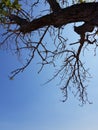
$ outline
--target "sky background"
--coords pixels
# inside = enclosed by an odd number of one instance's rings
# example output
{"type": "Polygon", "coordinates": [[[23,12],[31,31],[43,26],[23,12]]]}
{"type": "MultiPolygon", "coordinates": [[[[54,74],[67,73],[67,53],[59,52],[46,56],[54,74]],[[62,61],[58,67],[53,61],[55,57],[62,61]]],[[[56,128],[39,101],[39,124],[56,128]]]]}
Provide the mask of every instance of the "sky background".
{"type": "MultiPolygon", "coordinates": [[[[90,69],[90,72],[94,78],[90,79],[88,90],[88,93],[89,99],[94,102],[91,105],[87,104],[82,107],[79,106],[79,101],[70,94],[70,96],[67,102],[66,103],[62,103],[63,96],[58,86],[56,86],[56,80],[44,86],[42,84],[50,78],[51,74],[53,74],[53,70],[48,67],[45,69],[38,76],[38,65],[35,64],[39,61],[37,61],[37,57],[34,61],[23,73],[21,73],[17,76],[16,76],[14,80],[9,80],[8,76],[12,70],[14,70],[19,65],[17,57],[16,57],[9,52],[7,52],[0,50],[0,130],[98,130],[98,66],[98,53],[95,57],[92,50],[93,46],[90,47],[85,56],[86,61],[87,65],[90,69]]],[[[67,29],[67,33],[65,32],[66,35],[70,37],[70,40],[77,38],[77,36],[72,34],[71,35],[70,29],[73,29],[68,26],[67,29]]]]}

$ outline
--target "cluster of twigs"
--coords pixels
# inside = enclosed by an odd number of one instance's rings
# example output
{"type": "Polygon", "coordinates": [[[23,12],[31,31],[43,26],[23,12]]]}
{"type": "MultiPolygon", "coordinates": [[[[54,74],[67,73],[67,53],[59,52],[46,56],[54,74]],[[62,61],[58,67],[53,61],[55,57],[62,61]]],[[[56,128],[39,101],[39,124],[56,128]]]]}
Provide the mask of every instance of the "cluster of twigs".
{"type": "MultiPolygon", "coordinates": [[[[40,73],[45,65],[49,65],[51,64],[55,66],[55,59],[60,56],[62,55],[64,59],[62,64],[60,68],[54,75],[47,83],[59,76],[60,76],[60,81],[62,85],[61,89],[64,95],[64,100],[62,101],[66,101],[68,97],[68,92],[71,91],[72,91],[73,95],[79,97],[79,101],[83,104],[85,104],[87,102],[91,103],[88,101],[87,90],[86,92],[87,83],[86,85],[87,80],[90,76],[88,69],[86,69],[84,64],[82,63],[81,58],[81,54],[89,44],[95,44],[95,53],[96,55],[97,41],[97,37],[96,39],[97,33],[98,32],[96,29],[93,33],[89,33],[83,32],[85,33],[79,33],[80,37],[79,41],[71,44],[70,43],[68,44],[66,39],[62,36],[61,31],[64,29],[61,27],[58,29],[56,29],[50,26],[45,27],[36,31],[28,33],[29,34],[24,34],[19,30],[19,26],[22,26],[14,22],[13,19],[11,22],[8,16],[8,21],[5,23],[4,23],[6,26],[6,32],[2,34],[2,38],[4,36],[3,40],[0,44],[0,47],[4,46],[6,43],[8,47],[9,45],[10,47],[10,40],[12,40],[14,41],[14,45],[11,45],[12,47],[18,55],[23,51],[28,51],[26,63],[21,67],[11,72],[10,80],[11,79],[12,79],[18,74],[21,72],[22,72],[27,68],[34,58],[36,54],[40,57],[41,61],[41,66],[39,71],[40,73]],[[53,42],[51,45],[51,47],[48,47],[44,39],[48,36],[47,35],[51,37],[53,42]],[[57,41],[58,39],[58,43],[57,41]]],[[[37,6],[37,5],[39,2],[39,0],[38,0],[32,4],[32,7],[37,6]]],[[[20,13],[25,17],[26,15],[28,18],[28,14],[21,10],[24,13],[20,13]]],[[[51,44],[47,42],[49,41],[46,42],[49,44],[51,44]]]]}

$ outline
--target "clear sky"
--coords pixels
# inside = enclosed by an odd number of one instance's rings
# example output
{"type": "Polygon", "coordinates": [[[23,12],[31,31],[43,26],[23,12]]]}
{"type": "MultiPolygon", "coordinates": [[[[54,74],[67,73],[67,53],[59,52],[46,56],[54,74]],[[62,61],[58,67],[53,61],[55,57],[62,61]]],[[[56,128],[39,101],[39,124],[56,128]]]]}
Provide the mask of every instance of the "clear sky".
{"type": "Polygon", "coordinates": [[[62,96],[61,92],[58,87],[53,86],[56,83],[51,83],[48,85],[44,86],[40,85],[48,78],[48,74],[50,74],[50,71],[46,70],[39,75],[38,75],[36,70],[39,68],[34,64],[30,65],[27,70],[23,73],[19,75],[12,81],[8,79],[8,75],[11,70],[11,69],[15,67],[17,63],[15,57],[10,55],[11,54],[0,51],[0,58],[1,62],[0,67],[0,130],[66,130],[64,129],[71,130],[97,130],[98,128],[98,87],[97,89],[98,81],[97,77],[98,79],[97,73],[98,69],[97,67],[98,63],[97,61],[97,57],[94,57],[93,62],[91,60],[90,62],[94,76],[91,82],[88,91],[89,89],[89,98],[93,101],[93,105],[88,105],[88,104],[82,107],[78,106],[79,102],[71,96],[69,100],[65,103],[61,103],[62,96]]]}
{"type": "MultiPolygon", "coordinates": [[[[45,69],[38,75],[37,73],[38,67],[36,64],[36,58],[35,60],[25,71],[17,76],[16,76],[14,80],[9,80],[8,76],[13,69],[17,68],[18,62],[16,57],[8,52],[5,52],[0,50],[0,130],[98,130],[98,76],[97,71],[98,73],[98,55],[95,57],[93,54],[92,50],[87,51],[86,56],[86,60],[87,66],[91,68],[90,71],[93,77],[90,81],[88,89],[89,99],[94,102],[91,105],[87,104],[82,107],[78,106],[79,102],[71,95],[67,102],[66,103],[62,103],[63,96],[60,91],[59,87],[56,87],[56,80],[53,82],[44,86],[42,85],[50,76],[52,72],[52,68],[50,72],[49,66],[45,69]]],[[[70,28],[67,28],[67,32],[68,33],[70,38],[70,28]]],[[[75,38],[77,38],[72,35],[70,40],[75,38]]]]}

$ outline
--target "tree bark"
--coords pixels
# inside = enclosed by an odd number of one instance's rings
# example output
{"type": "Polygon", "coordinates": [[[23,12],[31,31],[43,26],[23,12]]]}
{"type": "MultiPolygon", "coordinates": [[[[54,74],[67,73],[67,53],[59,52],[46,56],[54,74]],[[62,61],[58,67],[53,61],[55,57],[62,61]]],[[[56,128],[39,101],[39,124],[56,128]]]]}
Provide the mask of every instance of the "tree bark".
{"type": "Polygon", "coordinates": [[[55,13],[54,12],[47,15],[43,16],[28,23],[27,24],[20,27],[20,31],[24,33],[28,33],[32,31],[36,30],[40,28],[42,28],[46,26],[62,27],[60,26],[64,25],[75,22],[80,22],[82,21],[86,23],[90,21],[93,21],[89,23],[94,25],[92,26],[97,26],[98,24],[96,21],[98,21],[98,20],[95,19],[98,19],[98,1],[97,3],[93,2],[91,3],[85,3],[73,5],[71,6],[60,10],[55,13]]]}
{"type": "Polygon", "coordinates": [[[53,12],[58,12],[61,8],[59,4],[59,2],[58,4],[56,0],[47,0],[47,1],[49,4],[53,12]]]}

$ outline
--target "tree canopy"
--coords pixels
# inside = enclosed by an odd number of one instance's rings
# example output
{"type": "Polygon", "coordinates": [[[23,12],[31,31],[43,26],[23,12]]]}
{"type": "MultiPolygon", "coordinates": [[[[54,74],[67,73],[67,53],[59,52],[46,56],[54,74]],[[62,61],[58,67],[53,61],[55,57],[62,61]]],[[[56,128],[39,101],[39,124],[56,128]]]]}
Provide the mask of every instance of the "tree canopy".
{"type": "Polygon", "coordinates": [[[88,68],[86,68],[84,63],[82,62],[81,57],[86,48],[90,45],[94,44],[94,51],[96,55],[96,50],[98,45],[97,43],[98,27],[97,29],[98,23],[98,3],[95,1],[91,2],[87,2],[82,0],[74,0],[70,1],[64,0],[42,0],[44,1],[38,0],[31,1],[23,0],[0,0],[0,26],[2,30],[1,38],[2,40],[0,43],[0,49],[5,48],[9,49],[15,52],[19,57],[23,52],[27,56],[25,61],[24,57],[24,65],[11,72],[10,79],[13,79],[16,75],[25,70],[34,59],[35,55],[39,56],[40,60],[40,67],[39,72],[47,65],[53,65],[53,67],[59,66],[59,68],[50,79],[47,83],[51,81],[57,77],[61,77],[60,78],[61,89],[64,95],[64,101],[66,101],[68,97],[68,92],[71,90],[74,96],[77,96],[79,100],[82,104],[89,102],[86,89],[87,85],[87,80],[91,77],[89,73],[88,68]],[[69,43],[67,41],[67,36],[64,36],[65,27],[72,22],[73,26],[73,31],[79,35],[79,39],[77,41],[69,43]],[[62,63],[58,65],[58,57],[62,58],[62,63]],[[47,35],[48,36],[50,40],[46,40],[47,35]],[[12,40],[14,44],[10,44],[12,40]],[[78,26],[77,23],[81,23],[78,26]]]}

